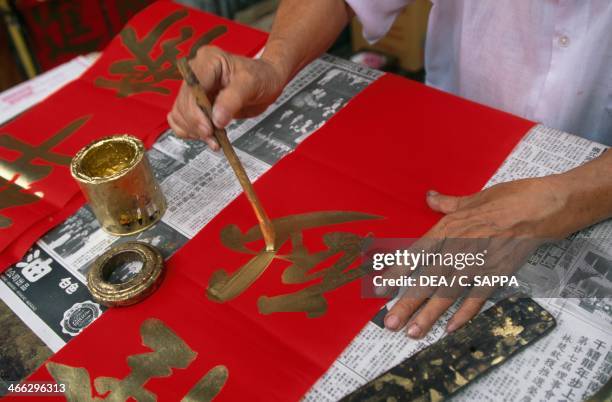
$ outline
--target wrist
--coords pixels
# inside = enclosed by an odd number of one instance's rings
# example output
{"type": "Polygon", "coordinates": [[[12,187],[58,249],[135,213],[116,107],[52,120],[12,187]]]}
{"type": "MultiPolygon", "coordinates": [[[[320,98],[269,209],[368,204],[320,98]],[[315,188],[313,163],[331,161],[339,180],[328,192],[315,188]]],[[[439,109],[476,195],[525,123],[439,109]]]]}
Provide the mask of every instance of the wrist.
{"type": "Polygon", "coordinates": [[[554,191],[564,207],[561,216],[564,223],[564,232],[568,235],[604,220],[612,216],[612,184],[607,176],[601,172],[600,167],[593,164],[587,164],[564,173],[550,176],[543,179],[549,179],[552,186],[551,191],[554,191]]]}
{"type": "Polygon", "coordinates": [[[298,67],[292,66],[290,62],[291,58],[282,49],[282,44],[277,42],[279,40],[269,40],[266,45],[260,59],[262,61],[269,65],[275,73],[279,82],[283,87],[290,81],[298,67]]]}

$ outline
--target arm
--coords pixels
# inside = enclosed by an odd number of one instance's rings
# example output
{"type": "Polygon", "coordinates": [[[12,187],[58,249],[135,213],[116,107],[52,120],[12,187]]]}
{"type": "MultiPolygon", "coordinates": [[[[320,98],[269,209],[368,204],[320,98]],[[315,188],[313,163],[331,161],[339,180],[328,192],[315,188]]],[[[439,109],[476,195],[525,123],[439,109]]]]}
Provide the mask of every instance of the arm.
{"type": "Polygon", "coordinates": [[[352,13],[343,0],[283,0],[279,6],[273,28],[266,45],[262,58],[276,66],[281,73],[281,77],[285,84],[303,67],[327,50],[348,23],[352,13]]]}
{"type": "MultiPolygon", "coordinates": [[[[322,53],[330,46],[349,20],[350,11],[343,0],[283,0],[278,10],[274,25],[261,59],[253,59],[229,54],[213,46],[206,46],[199,49],[194,59],[190,61],[191,66],[213,103],[213,125],[222,129],[235,117],[242,118],[256,115],[264,111],[280,94],[284,86],[302,67],[322,53]]],[[[214,151],[219,148],[213,136],[213,126],[196,105],[191,93],[183,82],[171,111],[168,115],[168,122],[177,135],[184,138],[203,139],[214,151]]]]}

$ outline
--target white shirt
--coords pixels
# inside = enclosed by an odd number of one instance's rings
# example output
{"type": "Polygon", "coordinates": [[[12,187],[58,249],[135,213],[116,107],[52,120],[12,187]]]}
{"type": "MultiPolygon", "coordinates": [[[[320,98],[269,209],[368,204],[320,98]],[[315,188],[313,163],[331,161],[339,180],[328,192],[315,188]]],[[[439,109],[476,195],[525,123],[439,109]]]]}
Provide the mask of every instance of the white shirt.
{"type": "MultiPolygon", "coordinates": [[[[425,57],[427,84],[472,100],[593,140],[612,145],[612,0],[433,0],[429,21],[425,57]]],[[[363,36],[371,42],[383,37],[397,16],[411,0],[346,0],[363,24],[363,36]]]]}

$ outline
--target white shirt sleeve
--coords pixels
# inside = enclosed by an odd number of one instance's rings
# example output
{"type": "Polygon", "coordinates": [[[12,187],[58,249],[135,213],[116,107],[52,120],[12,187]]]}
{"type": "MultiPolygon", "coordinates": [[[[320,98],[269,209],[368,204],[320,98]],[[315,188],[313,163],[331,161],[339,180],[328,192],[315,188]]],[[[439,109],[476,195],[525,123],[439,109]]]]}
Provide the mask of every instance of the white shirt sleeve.
{"type": "Polygon", "coordinates": [[[363,26],[363,37],[370,43],[374,43],[383,37],[391,27],[396,18],[407,5],[414,0],[346,0],[346,2],[356,14],[363,26]]]}

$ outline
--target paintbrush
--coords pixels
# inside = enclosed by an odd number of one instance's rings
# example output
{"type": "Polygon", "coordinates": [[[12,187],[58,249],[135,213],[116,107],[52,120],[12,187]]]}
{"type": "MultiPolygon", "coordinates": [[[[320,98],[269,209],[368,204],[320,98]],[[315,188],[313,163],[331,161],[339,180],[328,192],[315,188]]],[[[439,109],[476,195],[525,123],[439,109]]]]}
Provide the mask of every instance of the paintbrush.
{"type": "Polygon", "coordinates": [[[194,96],[198,106],[210,121],[214,129],[214,135],[224,153],[252,207],[259,223],[260,228],[266,247],[266,251],[275,251],[275,233],[274,228],[259,199],[247,174],[241,162],[231,144],[229,140],[225,129],[215,127],[212,118],[212,105],[198,79],[189,65],[187,59],[183,58],[177,61],[177,67],[194,96]]]}

